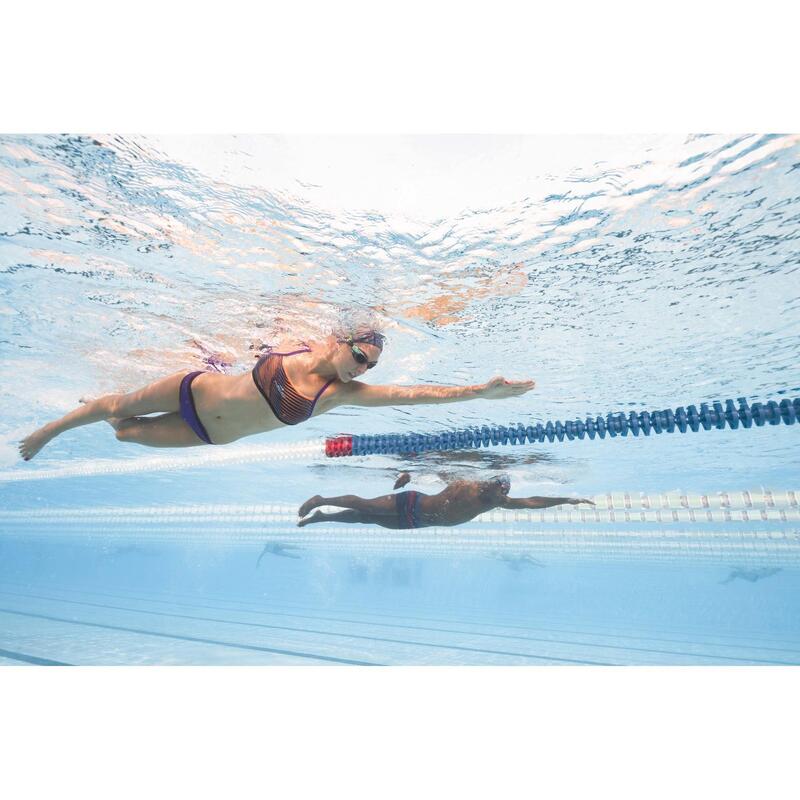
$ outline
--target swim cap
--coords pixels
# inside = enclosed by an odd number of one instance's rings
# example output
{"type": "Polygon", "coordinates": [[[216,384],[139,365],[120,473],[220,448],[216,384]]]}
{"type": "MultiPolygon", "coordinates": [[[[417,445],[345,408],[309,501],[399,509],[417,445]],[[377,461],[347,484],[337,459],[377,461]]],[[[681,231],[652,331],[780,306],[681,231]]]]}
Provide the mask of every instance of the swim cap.
{"type": "Polygon", "coordinates": [[[504,492],[505,493],[509,493],[511,484],[510,477],[506,474],[500,474],[502,475],[492,476],[491,481],[498,483],[504,492]]]}
{"type": "Polygon", "coordinates": [[[348,338],[354,343],[366,343],[377,347],[382,350],[386,339],[384,335],[374,330],[360,331],[356,334],[351,333],[348,338]]]}

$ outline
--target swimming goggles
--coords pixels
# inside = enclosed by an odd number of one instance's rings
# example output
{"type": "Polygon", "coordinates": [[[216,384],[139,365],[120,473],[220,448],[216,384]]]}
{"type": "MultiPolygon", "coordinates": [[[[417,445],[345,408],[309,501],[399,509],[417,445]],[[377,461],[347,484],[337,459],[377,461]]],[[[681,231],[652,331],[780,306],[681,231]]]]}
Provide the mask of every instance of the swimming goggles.
{"type": "Polygon", "coordinates": [[[510,490],[510,479],[506,476],[497,476],[492,479],[492,481],[498,484],[504,492],[504,493],[508,493],[510,490]]]}
{"type": "Polygon", "coordinates": [[[377,365],[377,361],[370,362],[367,355],[355,344],[349,344],[353,358],[359,364],[367,364],[367,369],[371,369],[377,365]]]}
{"type": "MultiPolygon", "coordinates": [[[[350,347],[353,358],[359,364],[367,364],[367,369],[371,369],[379,363],[376,361],[370,362],[365,352],[358,347],[354,340],[352,334],[346,338],[338,340],[341,343],[343,343],[350,347]]],[[[364,341],[368,341],[368,343],[375,344],[372,340],[365,337],[364,341]]],[[[373,336],[381,336],[381,340],[383,337],[379,334],[373,334],[373,336]]],[[[382,343],[375,345],[382,348],[382,343]]]]}

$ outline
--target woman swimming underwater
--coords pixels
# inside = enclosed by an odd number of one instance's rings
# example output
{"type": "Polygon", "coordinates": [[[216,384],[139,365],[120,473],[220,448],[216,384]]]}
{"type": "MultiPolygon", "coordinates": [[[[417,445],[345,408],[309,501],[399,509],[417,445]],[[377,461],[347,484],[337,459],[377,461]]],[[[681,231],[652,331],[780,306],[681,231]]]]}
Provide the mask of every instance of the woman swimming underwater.
{"type": "Polygon", "coordinates": [[[20,442],[19,449],[24,460],[30,460],[46,443],[67,430],[100,421],[113,425],[118,440],[154,447],[186,447],[207,444],[225,444],[286,425],[294,425],[341,405],[376,406],[441,403],[477,399],[500,399],[524,394],[536,386],[533,380],[509,381],[499,376],[482,385],[464,386],[417,385],[413,386],[368,385],[355,379],[378,364],[385,337],[374,329],[358,329],[350,333],[290,347],[267,350],[249,374],[230,375],[213,372],[179,372],[127,394],[109,394],[90,401],[65,416],[36,430],[20,442]]]}

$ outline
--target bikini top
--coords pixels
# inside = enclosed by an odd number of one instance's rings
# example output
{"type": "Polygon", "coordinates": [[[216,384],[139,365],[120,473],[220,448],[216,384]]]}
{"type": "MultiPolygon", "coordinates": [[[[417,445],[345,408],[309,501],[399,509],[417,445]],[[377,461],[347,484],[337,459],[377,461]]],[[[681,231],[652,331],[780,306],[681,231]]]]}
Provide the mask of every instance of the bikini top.
{"type": "Polygon", "coordinates": [[[301,353],[310,352],[310,348],[306,346],[302,349],[286,353],[268,352],[259,359],[251,372],[255,384],[278,420],[288,425],[294,425],[303,422],[312,416],[316,402],[334,379],[328,380],[312,400],[298,393],[287,376],[283,367],[283,359],[301,353]]]}

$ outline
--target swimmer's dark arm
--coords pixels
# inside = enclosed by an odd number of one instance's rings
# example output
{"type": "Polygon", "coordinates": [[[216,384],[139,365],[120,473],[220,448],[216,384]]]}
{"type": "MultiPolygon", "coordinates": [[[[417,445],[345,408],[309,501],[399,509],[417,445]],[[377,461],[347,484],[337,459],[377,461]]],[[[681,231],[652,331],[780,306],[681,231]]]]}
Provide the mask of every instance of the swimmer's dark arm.
{"type": "Polygon", "coordinates": [[[593,501],[583,499],[564,497],[542,497],[535,496],[526,498],[514,498],[506,497],[502,507],[506,508],[519,509],[527,508],[530,509],[541,509],[563,504],[577,505],[579,503],[587,503],[594,505],[593,501]]]}

